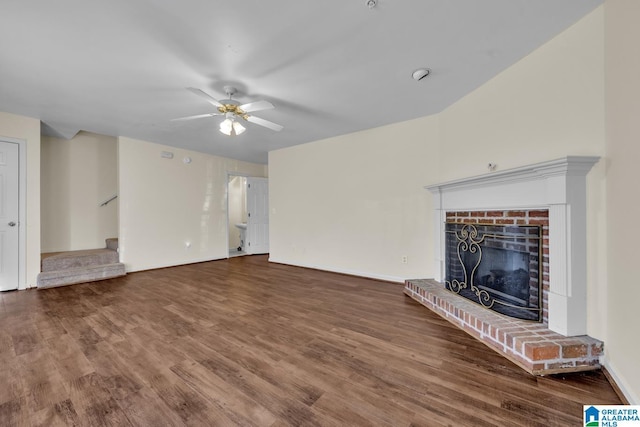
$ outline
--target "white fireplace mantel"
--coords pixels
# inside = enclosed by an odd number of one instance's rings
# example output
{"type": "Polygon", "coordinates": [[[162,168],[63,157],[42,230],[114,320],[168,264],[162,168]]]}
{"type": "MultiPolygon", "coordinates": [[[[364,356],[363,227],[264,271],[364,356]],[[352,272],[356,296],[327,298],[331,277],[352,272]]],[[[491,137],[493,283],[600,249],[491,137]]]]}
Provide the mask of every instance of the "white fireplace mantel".
{"type": "Polygon", "coordinates": [[[563,158],[531,165],[448,182],[425,186],[434,196],[435,253],[439,268],[437,280],[443,283],[445,265],[444,226],[447,212],[458,211],[549,209],[549,272],[550,278],[548,328],[566,336],[586,335],[586,311],[587,280],[586,271],[586,175],[598,161],[600,157],[568,156],[563,158]]]}

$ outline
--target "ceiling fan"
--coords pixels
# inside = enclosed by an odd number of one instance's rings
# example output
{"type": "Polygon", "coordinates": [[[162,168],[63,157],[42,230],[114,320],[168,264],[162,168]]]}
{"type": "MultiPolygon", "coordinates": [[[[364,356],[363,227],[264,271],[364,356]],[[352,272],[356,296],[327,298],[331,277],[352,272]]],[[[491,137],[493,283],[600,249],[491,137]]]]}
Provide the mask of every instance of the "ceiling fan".
{"type": "Polygon", "coordinates": [[[240,105],[237,101],[233,100],[232,96],[237,93],[236,87],[228,86],[223,87],[229,99],[223,101],[219,101],[200,89],[194,88],[186,88],[191,92],[203,98],[217,108],[215,112],[173,119],[172,121],[182,121],[217,116],[224,116],[225,118],[220,124],[220,132],[230,136],[235,136],[243,133],[246,129],[241,123],[241,121],[247,121],[270,129],[276,131],[281,131],[283,126],[249,114],[250,112],[265,110],[274,108],[273,104],[265,100],[248,103],[240,105]]]}

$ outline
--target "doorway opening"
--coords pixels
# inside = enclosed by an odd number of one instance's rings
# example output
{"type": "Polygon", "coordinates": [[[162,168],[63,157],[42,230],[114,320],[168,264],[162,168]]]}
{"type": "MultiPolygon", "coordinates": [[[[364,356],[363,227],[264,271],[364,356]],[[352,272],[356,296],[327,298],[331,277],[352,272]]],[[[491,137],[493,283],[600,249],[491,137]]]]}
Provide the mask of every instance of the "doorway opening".
{"type": "Polygon", "coordinates": [[[229,257],[259,254],[265,254],[269,252],[269,214],[268,191],[268,179],[261,177],[253,177],[230,172],[228,176],[227,195],[227,221],[229,257]]]}
{"type": "Polygon", "coordinates": [[[247,208],[247,176],[235,175],[228,174],[228,181],[227,195],[228,207],[228,243],[229,257],[242,256],[247,254],[246,232],[248,219],[247,208]]]}

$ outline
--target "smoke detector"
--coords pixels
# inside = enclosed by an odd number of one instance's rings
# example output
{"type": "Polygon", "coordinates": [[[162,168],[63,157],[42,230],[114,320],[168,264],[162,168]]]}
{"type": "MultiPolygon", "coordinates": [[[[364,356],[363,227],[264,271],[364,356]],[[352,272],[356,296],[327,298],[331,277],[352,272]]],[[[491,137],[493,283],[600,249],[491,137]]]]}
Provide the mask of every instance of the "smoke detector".
{"type": "Polygon", "coordinates": [[[373,9],[377,4],[377,0],[367,0],[366,3],[369,9],[373,9]]]}
{"type": "Polygon", "coordinates": [[[417,81],[419,81],[427,77],[431,72],[431,70],[427,68],[416,69],[412,74],[412,78],[417,81]]]}

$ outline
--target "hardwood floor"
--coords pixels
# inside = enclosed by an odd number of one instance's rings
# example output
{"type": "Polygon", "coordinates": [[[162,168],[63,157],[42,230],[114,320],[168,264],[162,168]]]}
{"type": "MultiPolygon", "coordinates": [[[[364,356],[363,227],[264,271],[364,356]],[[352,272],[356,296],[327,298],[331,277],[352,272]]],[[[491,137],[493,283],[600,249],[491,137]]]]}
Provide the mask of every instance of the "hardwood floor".
{"type": "Polygon", "coordinates": [[[292,425],[487,426],[557,426],[582,425],[582,404],[617,404],[621,403],[601,372],[535,378],[402,294],[401,285],[268,263],[265,256],[251,256],[131,274],[121,278],[55,289],[0,293],[0,426],[111,425],[171,426],[190,425],[247,425],[270,426],[292,425]]]}

